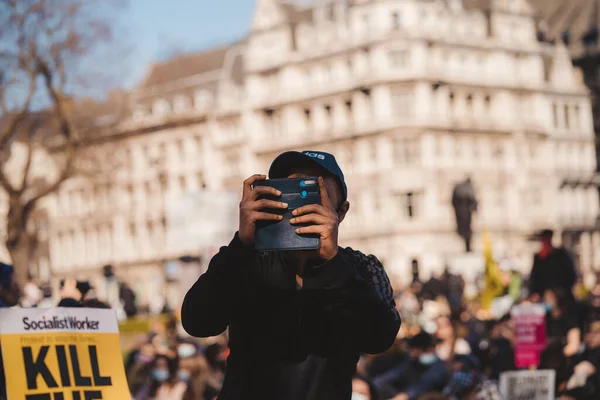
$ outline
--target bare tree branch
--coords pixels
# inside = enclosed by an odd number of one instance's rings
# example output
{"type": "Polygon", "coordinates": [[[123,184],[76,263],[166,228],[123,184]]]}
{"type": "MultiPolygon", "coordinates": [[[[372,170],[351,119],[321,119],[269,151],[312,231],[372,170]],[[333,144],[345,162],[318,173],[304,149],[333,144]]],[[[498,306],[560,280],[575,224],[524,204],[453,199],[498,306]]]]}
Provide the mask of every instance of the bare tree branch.
{"type": "MultiPolygon", "coordinates": [[[[93,90],[99,79],[83,79],[94,76],[95,64],[86,63],[87,57],[94,57],[95,52],[109,42],[110,36],[102,33],[112,33],[113,21],[103,13],[98,13],[94,3],[82,0],[49,1],[45,0],[0,0],[0,41],[3,45],[0,51],[0,190],[4,189],[9,198],[5,243],[13,260],[18,279],[24,282],[36,242],[32,239],[35,229],[31,224],[41,199],[59,190],[63,182],[79,172],[79,160],[85,161],[86,138],[95,136],[102,127],[97,122],[101,111],[111,113],[112,108],[91,101],[91,107],[83,101],[87,90],[93,90]],[[38,151],[54,159],[55,171],[42,171],[39,176],[36,164],[38,151]],[[18,159],[21,153],[9,151],[15,142],[25,146],[26,152],[22,159],[18,159]],[[13,156],[17,157],[16,162],[7,163],[13,156]],[[18,171],[11,170],[15,166],[23,169],[18,171]]],[[[102,93],[105,87],[98,86],[99,91],[89,91],[94,95],[102,93]]]]}
{"type": "MultiPolygon", "coordinates": [[[[5,148],[18,130],[19,125],[27,116],[30,110],[31,103],[37,89],[36,78],[37,73],[32,70],[30,77],[30,86],[27,95],[20,112],[19,112],[13,117],[0,137],[0,149],[5,148]]],[[[10,113],[5,110],[5,105],[3,105],[3,115],[9,115],[10,113]]],[[[4,98],[2,89],[0,98],[4,98]]]]}
{"type": "Polygon", "coordinates": [[[17,191],[12,185],[6,176],[1,167],[0,169],[0,184],[2,187],[9,195],[13,195],[17,193],[17,191]]]}
{"type": "Polygon", "coordinates": [[[22,180],[19,190],[18,188],[19,193],[23,193],[26,188],[27,182],[29,176],[34,150],[34,144],[31,140],[27,145],[28,149],[26,162],[24,167],[22,180]]]}
{"type": "Polygon", "coordinates": [[[73,164],[75,157],[75,147],[71,142],[65,150],[66,156],[65,164],[61,172],[54,182],[45,188],[40,190],[36,195],[27,201],[25,205],[28,206],[34,207],[37,202],[42,198],[58,190],[64,181],[71,175],[73,168],[73,164]]]}

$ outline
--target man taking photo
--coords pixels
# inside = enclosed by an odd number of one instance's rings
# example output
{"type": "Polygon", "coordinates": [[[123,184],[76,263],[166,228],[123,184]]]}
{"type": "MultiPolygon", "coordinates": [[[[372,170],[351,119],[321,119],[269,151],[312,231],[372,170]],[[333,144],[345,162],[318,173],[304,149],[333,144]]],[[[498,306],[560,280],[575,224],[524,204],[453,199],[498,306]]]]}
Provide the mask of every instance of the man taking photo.
{"type": "Polygon", "coordinates": [[[244,182],[239,214],[239,230],[229,245],[220,249],[210,262],[207,273],[203,274],[186,295],[182,309],[182,323],[187,332],[196,337],[217,336],[228,328],[230,353],[220,400],[260,399],[295,400],[351,400],[352,380],[360,353],[381,353],[394,342],[400,323],[388,277],[377,257],[338,246],[338,228],[350,208],[344,176],[333,155],[322,152],[285,152],[275,159],[269,170],[269,178],[297,178],[319,176],[321,203],[297,208],[290,223],[306,225],[295,230],[299,234],[319,234],[321,247],[314,251],[258,252],[254,250],[256,221],[278,221],[282,216],[265,212],[266,209],[287,209],[287,204],[259,198],[260,195],[282,195],[276,189],[264,186],[253,187],[253,183],[266,179],[265,175],[254,175],[244,182]]]}

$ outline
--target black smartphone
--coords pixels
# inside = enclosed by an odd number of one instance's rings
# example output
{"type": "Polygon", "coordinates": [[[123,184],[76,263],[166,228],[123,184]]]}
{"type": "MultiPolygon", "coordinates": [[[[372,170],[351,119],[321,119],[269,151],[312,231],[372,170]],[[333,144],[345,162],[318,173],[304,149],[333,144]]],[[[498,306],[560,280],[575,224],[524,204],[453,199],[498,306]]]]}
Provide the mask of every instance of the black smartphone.
{"type": "Polygon", "coordinates": [[[282,179],[274,179],[255,182],[253,186],[269,186],[277,189],[282,193],[280,197],[261,195],[259,199],[265,198],[276,201],[280,201],[288,204],[288,208],[284,210],[280,209],[265,209],[264,211],[284,216],[281,221],[259,221],[256,226],[255,249],[261,251],[315,250],[320,248],[320,240],[319,235],[298,235],[295,230],[302,225],[291,225],[290,220],[294,209],[311,204],[321,204],[320,190],[317,177],[308,177],[306,178],[282,179]]]}

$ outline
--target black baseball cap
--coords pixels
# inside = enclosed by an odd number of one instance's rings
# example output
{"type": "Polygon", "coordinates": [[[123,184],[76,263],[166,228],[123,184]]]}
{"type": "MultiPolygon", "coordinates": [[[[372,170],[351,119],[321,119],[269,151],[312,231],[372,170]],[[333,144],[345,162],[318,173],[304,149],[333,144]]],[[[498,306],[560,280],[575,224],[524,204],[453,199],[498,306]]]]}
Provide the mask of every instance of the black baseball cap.
{"type": "Polygon", "coordinates": [[[323,168],[337,178],[341,185],[343,193],[343,201],[347,200],[347,187],[343,173],[336,160],[334,155],[320,151],[305,150],[301,152],[295,151],[291,151],[285,152],[276,157],[272,163],[269,170],[269,179],[287,178],[293,170],[305,166],[323,168]]]}

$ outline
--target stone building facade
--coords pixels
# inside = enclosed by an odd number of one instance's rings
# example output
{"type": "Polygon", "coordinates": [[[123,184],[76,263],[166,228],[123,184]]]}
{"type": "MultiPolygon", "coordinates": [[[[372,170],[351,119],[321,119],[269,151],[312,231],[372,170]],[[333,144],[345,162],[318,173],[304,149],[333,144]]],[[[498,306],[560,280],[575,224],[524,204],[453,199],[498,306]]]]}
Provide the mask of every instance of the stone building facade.
{"type": "Polygon", "coordinates": [[[97,150],[117,148],[126,163],[114,176],[104,181],[69,181],[55,198],[48,199],[50,264],[54,277],[76,274],[82,277],[99,276],[100,266],[110,263],[142,295],[141,302],[151,303],[165,283],[164,262],[183,256],[166,246],[172,225],[168,217],[169,201],[187,193],[237,193],[247,175],[267,171],[271,159],[284,150],[318,149],[334,153],[347,176],[351,210],[341,229],[341,243],[378,255],[390,273],[403,281],[409,280],[411,260],[417,259],[426,277],[461,255],[463,246],[456,233],[451,201],[452,187],[469,176],[473,180],[480,205],[474,221],[476,251],[481,246],[479,233],[489,230],[498,257],[508,257],[528,271],[535,246],[527,238],[538,229],[552,227],[560,234],[574,228],[583,230],[577,250],[580,266],[585,272],[600,266],[600,236],[596,228],[599,201],[597,188],[593,117],[589,94],[564,45],[539,42],[533,8],[524,0],[371,0],[321,1],[310,8],[272,0],[258,0],[250,35],[236,44],[200,53],[183,55],[152,66],[134,95],[131,117],[116,134],[98,139],[97,150]]]}

